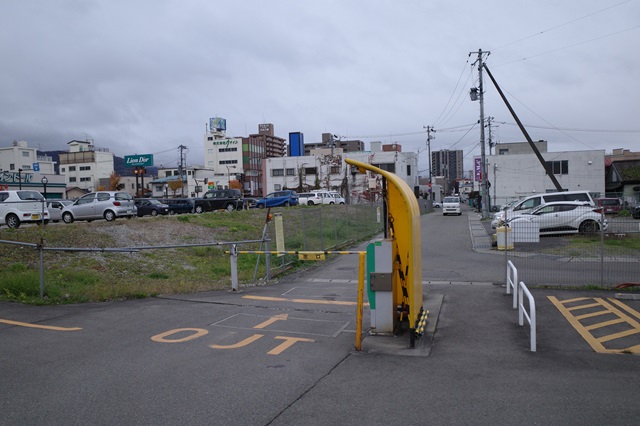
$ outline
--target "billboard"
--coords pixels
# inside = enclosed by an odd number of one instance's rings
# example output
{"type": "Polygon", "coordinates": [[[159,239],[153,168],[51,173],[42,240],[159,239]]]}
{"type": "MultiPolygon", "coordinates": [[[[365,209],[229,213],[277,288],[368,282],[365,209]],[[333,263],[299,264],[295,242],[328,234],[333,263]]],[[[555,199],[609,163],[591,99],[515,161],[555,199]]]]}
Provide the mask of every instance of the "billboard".
{"type": "Polygon", "coordinates": [[[153,161],[153,154],[143,154],[141,155],[130,155],[124,157],[125,164],[123,165],[126,167],[144,167],[153,166],[154,162],[153,161]]]}
{"type": "Polygon", "coordinates": [[[304,156],[305,153],[304,148],[304,137],[303,133],[299,132],[290,132],[289,135],[289,139],[290,151],[289,155],[293,157],[296,156],[304,156]]]}
{"type": "Polygon", "coordinates": [[[227,127],[226,126],[226,119],[218,117],[213,117],[215,118],[210,118],[209,124],[209,128],[211,132],[222,131],[226,131],[227,127]]]}
{"type": "Polygon", "coordinates": [[[482,179],[482,175],[481,158],[479,157],[475,157],[474,160],[474,180],[479,183],[482,179]]]}

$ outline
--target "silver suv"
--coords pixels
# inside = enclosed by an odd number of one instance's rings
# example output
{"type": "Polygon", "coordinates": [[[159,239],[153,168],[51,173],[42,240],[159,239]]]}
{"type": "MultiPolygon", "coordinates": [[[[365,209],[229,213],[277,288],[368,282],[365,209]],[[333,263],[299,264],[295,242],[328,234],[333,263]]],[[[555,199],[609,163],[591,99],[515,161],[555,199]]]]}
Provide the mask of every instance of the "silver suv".
{"type": "Polygon", "coordinates": [[[39,192],[31,190],[6,190],[0,192],[0,225],[6,224],[10,228],[18,228],[22,222],[36,222],[40,221],[44,218],[45,222],[49,220],[49,213],[44,203],[44,198],[39,192]]]}
{"type": "Polygon", "coordinates": [[[119,217],[125,217],[130,218],[135,215],[135,206],[134,201],[131,195],[125,192],[109,191],[100,191],[87,194],[78,199],[72,204],[65,207],[62,212],[62,218],[65,223],[71,223],[77,220],[84,220],[91,221],[97,219],[104,219],[108,221],[112,221],[119,217]]]}

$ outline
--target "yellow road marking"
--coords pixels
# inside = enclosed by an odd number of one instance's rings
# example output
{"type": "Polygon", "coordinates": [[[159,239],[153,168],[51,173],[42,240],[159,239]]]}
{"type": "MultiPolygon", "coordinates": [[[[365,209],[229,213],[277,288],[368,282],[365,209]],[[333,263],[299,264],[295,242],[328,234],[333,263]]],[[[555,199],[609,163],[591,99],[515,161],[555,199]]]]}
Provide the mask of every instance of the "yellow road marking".
{"type": "Polygon", "coordinates": [[[177,329],[173,329],[156,335],[150,338],[151,340],[156,342],[163,343],[180,343],[192,340],[208,334],[208,330],[197,328],[181,328],[177,329]],[[190,331],[195,333],[182,338],[176,339],[167,339],[168,336],[178,333],[184,332],[186,331],[190,331]]]}
{"type": "Polygon", "coordinates": [[[333,301],[313,299],[299,299],[293,298],[293,299],[277,297],[256,296],[248,295],[243,296],[243,298],[255,300],[273,301],[280,302],[304,303],[315,304],[339,305],[348,306],[355,306],[358,302],[340,301],[333,301]]]}
{"type": "Polygon", "coordinates": [[[579,298],[560,301],[556,298],[552,296],[547,297],[574,328],[597,353],[621,353],[625,352],[629,353],[640,354],[640,345],[636,345],[623,349],[607,349],[603,343],[630,336],[640,333],[640,322],[626,313],[628,313],[640,319],[640,313],[623,303],[612,298],[606,300],[602,298],[579,298]],[[631,328],[623,331],[602,336],[597,338],[590,333],[591,330],[603,329],[608,326],[614,325],[624,323],[628,324],[631,328]],[[606,314],[615,315],[617,318],[589,325],[583,325],[580,320],[601,316],[606,314]],[[575,315],[571,312],[592,307],[599,307],[604,308],[604,310],[582,315],[575,315]],[[588,301],[593,299],[596,303],[589,303],[584,305],[567,307],[566,304],[582,301],[588,301]]]}
{"type": "Polygon", "coordinates": [[[285,320],[287,320],[288,316],[288,314],[279,314],[281,315],[276,315],[270,318],[262,323],[255,326],[252,328],[258,329],[262,329],[278,321],[285,320]]]}
{"type": "Polygon", "coordinates": [[[263,335],[259,334],[255,334],[235,344],[229,345],[216,345],[218,344],[209,345],[209,347],[216,349],[235,349],[246,346],[263,337],[263,335]]]}
{"type": "Polygon", "coordinates": [[[75,331],[82,330],[82,328],[78,328],[74,327],[72,328],[53,326],[40,325],[36,324],[22,322],[14,321],[10,320],[0,319],[0,323],[2,323],[19,326],[24,327],[42,329],[57,331],[75,331]]]}
{"type": "Polygon", "coordinates": [[[284,342],[268,352],[267,354],[272,355],[278,355],[290,347],[297,342],[315,342],[315,340],[304,338],[298,338],[283,336],[276,336],[275,339],[284,340],[284,342]]]}

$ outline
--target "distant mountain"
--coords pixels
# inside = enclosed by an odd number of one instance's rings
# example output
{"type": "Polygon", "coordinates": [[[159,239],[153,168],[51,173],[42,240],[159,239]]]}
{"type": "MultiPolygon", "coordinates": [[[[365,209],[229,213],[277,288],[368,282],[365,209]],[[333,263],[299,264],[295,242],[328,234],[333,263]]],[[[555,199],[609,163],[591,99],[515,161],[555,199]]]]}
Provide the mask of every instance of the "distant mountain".
{"type": "MultiPolygon", "coordinates": [[[[119,157],[114,155],[114,170],[118,176],[133,176],[132,168],[125,167],[124,157],[119,157]]],[[[56,174],[60,174],[59,167],[59,155],[62,153],[66,153],[69,151],[63,150],[57,150],[53,151],[37,151],[37,155],[42,156],[50,156],[55,163],[54,168],[56,174]]],[[[146,172],[145,176],[158,176],[158,168],[154,166],[146,167],[146,172]]]]}

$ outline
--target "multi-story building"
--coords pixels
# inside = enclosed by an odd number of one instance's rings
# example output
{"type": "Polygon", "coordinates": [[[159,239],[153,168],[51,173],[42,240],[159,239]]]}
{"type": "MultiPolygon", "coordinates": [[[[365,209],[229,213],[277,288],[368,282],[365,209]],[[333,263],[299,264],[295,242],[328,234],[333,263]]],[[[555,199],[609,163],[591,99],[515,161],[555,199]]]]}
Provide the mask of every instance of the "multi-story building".
{"type": "MultiPolygon", "coordinates": [[[[487,178],[490,185],[489,192],[492,206],[505,204],[531,194],[557,191],[552,181],[546,174],[545,169],[531,149],[523,146],[514,149],[510,148],[507,152],[497,149],[498,155],[487,156],[487,178]]],[[[605,194],[605,157],[604,150],[596,150],[549,152],[540,144],[540,153],[545,161],[551,168],[555,177],[563,189],[568,191],[583,190],[589,190],[595,198],[605,194]]],[[[520,143],[525,146],[529,143],[520,143]]],[[[512,146],[517,144],[508,144],[512,146]]]]}
{"type": "Polygon", "coordinates": [[[431,152],[431,161],[432,175],[435,180],[444,187],[445,194],[449,194],[455,191],[455,181],[464,177],[463,157],[463,150],[441,150],[431,152]]]}
{"type": "Polygon", "coordinates": [[[114,172],[114,163],[113,154],[106,148],[96,148],[92,142],[72,140],[68,142],[69,148],[69,152],[59,154],[60,168],[60,173],[65,175],[66,182],[67,186],[74,186],[87,191],[94,191],[98,189],[100,179],[109,177],[114,172]]]}
{"type": "Polygon", "coordinates": [[[373,165],[382,169],[396,174],[412,188],[418,186],[417,161],[417,155],[413,153],[406,153],[395,151],[345,152],[335,148],[332,156],[329,150],[317,155],[292,157],[272,158],[265,160],[262,173],[264,182],[265,193],[288,189],[304,192],[313,189],[322,189],[338,191],[350,202],[378,199],[380,195],[381,185],[381,176],[370,173],[361,174],[347,165],[344,160],[348,158],[373,165]]]}
{"type": "Polygon", "coordinates": [[[0,187],[14,190],[19,189],[33,189],[41,192],[49,198],[66,198],[65,188],[66,188],[64,176],[55,174],[55,163],[51,157],[38,154],[36,148],[29,148],[27,141],[13,141],[12,145],[8,147],[0,147],[0,187]]]}
{"type": "Polygon", "coordinates": [[[275,136],[273,124],[266,123],[259,125],[258,132],[247,137],[226,137],[224,129],[210,129],[205,136],[205,163],[204,170],[213,173],[212,177],[216,183],[214,187],[228,187],[232,180],[238,180],[243,188],[245,194],[256,196],[263,196],[262,177],[263,160],[267,158],[282,157],[286,155],[286,139],[275,136]]]}
{"type": "Polygon", "coordinates": [[[312,143],[304,144],[304,155],[312,155],[312,150],[329,148],[340,149],[344,152],[361,152],[365,150],[364,142],[360,140],[341,140],[336,136],[330,133],[322,133],[322,142],[318,143],[312,143]]]}

